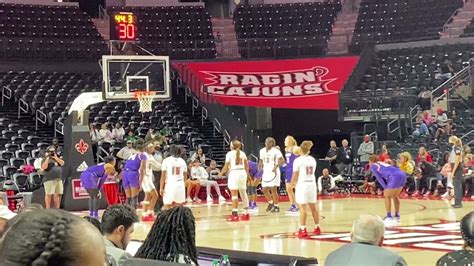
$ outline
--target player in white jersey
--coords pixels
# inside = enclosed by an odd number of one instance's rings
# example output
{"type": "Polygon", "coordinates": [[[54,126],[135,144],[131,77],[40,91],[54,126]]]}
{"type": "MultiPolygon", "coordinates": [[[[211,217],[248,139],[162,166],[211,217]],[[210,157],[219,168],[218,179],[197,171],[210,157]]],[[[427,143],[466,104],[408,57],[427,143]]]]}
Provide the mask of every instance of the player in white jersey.
{"type": "Polygon", "coordinates": [[[158,162],[154,159],[153,154],[155,150],[155,145],[152,143],[148,143],[146,146],[146,151],[144,154],[146,158],[143,176],[141,180],[141,187],[145,193],[145,197],[143,203],[142,201],[144,214],[142,218],[143,221],[155,221],[154,212],[154,208],[156,203],[158,199],[158,193],[154,184],[153,169],[157,169],[155,168],[158,167],[158,162]]]}
{"type": "Polygon", "coordinates": [[[300,214],[300,226],[298,234],[299,239],[309,237],[306,228],[307,208],[308,206],[311,211],[312,216],[315,223],[315,228],[313,232],[316,235],[320,235],[321,231],[319,225],[319,213],[316,205],[317,197],[317,190],[315,173],[317,164],[315,158],[309,155],[313,142],[311,141],[303,141],[300,146],[301,152],[300,156],[296,158],[293,164],[293,175],[291,181],[295,189],[295,198],[296,202],[299,206],[300,214]]]}
{"type": "Polygon", "coordinates": [[[248,209],[249,203],[246,191],[247,187],[247,181],[250,176],[249,174],[247,158],[245,153],[241,151],[242,145],[239,140],[234,140],[231,144],[231,151],[226,154],[225,164],[221,172],[221,176],[225,176],[229,172],[228,179],[228,187],[231,192],[232,202],[232,215],[228,219],[228,221],[236,222],[239,221],[238,212],[238,198],[239,194],[242,199],[243,207],[243,214],[240,218],[240,220],[248,221],[249,219],[248,209]]]}
{"type": "Polygon", "coordinates": [[[278,203],[279,196],[278,194],[278,190],[281,181],[280,178],[281,175],[279,167],[284,164],[284,160],[281,151],[275,148],[275,138],[268,137],[265,141],[265,148],[260,149],[259,160],[259,169],[263,169],[262,180],[262,186],[264,195],[268,203],[266,211],[276,212],[280,211],[278,203]]]}
{"type": "Polygon", "coordinates": [[[163,198],[164,210],[169,209],[178,204],[183,204],[185,201],[185,181],[187,177],[188,173],[186,162],[180,157],[181,153],[181,149],[173,144],[170,148],[170,157],[163,160],[162,165],[162,174],[160,182],[160,194],[163,198]]]}

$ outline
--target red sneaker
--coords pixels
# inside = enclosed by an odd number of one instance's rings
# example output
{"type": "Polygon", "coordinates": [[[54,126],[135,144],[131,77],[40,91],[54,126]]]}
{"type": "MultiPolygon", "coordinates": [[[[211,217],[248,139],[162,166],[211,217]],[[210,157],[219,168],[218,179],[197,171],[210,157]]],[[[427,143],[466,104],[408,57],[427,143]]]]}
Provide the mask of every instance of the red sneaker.
{"type": "Polygon", "coordinates": [[[249,221],[250,219],[250,217],[248,213],[246,214],[244,214],[240,216],[240,220],[243,221],[249,221]]]}
{"type": "Polygon", "coordinates": [[[298,238],[307,238],[308,236],[307,230],[305,229],[299,229],[298,234],[298,238]]]}
{"type": "Polygon", "coordinates": [[[155,218],[153,214],[150,214],[142,217],[142,221],[147,222],[151,222],[155,221],[155,218]]]}
{"type": "Polygon", "coordinates": [[[319,226],[318,227],[314,229],[313,234],[316,235],[321,235],[321,230],[319,226]]]}
{"type": "Polygon", "coordinates": [[[419,191],[417,191],[413,193],[412,196],[412,197],[416,197],[420,195],[419,191]]]}
{"type": "Polygon", "coordinates": [[[239,217],[236,215],[230,215],[227,219],[228,222],[237,222],[239,221],[239,217]]]}

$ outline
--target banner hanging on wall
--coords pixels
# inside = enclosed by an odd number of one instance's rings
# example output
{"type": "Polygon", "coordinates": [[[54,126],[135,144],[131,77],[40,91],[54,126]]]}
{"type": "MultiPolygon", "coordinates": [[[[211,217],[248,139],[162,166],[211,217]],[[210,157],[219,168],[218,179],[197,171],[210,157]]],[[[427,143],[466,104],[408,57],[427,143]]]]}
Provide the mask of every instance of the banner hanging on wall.
{"type": "Polygon", "coordinates": [[[338,96],[356,65],[360,57],[342,57],[307,59],[277,60],[249,61],[209,62],[197,63],[185,63],[185,67],[200,80],[201,88],[191,88],[195,91],[199,89],[200,94],[210,94],[216,101],[225,105],[301,109],[338,110],[338,96]]]}

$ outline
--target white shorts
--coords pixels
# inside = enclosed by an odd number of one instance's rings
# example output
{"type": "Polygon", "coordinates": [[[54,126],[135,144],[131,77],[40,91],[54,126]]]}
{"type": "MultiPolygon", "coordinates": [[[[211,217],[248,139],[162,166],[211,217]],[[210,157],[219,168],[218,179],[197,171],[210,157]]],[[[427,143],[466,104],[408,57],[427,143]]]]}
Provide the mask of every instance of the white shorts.
{"type": "Polygon", "coordinates": [[[297,204],[301,204],[316,203],[317,199],[317,190],[316,183],[314,182],[304,182],[302,183],[298,183],[295,188],[295,200],[297,204]]]}
{"type": "Polygon", "coordinates": [[[261,181],[262,188],[269,187],[279,187],[281,182],[281,174],[278,168],[276,172],[277,173],[270,171],[264,171],[262,175],[262,183],[261,181]]]}
{"type": "Polygon", "coordinates": [[[148,193],[156,189],[155,185],[154,184],[152,176],[145,175],[141,185],[142,185],[142,188],[145,193],[148,193]]]}
{"type": "Polygon", "coordinates": [[[185,202],[185,196],[186,198],[185,189],[185,185],[183,181],[179,181],[181,182],[174,183],[170,183],[166,184],[163,197],[163,204],[165,205],[169,205],[175,203],[180,204],[185,202]]]}
{"type": "Polygon", "coordinates": [[[235,190],[246,189],[247,187],[246,182],[247,184],[247,175],[245,170],[232,170],[229,172],[228,179],[228,188],[231,190],[235,190]]]}

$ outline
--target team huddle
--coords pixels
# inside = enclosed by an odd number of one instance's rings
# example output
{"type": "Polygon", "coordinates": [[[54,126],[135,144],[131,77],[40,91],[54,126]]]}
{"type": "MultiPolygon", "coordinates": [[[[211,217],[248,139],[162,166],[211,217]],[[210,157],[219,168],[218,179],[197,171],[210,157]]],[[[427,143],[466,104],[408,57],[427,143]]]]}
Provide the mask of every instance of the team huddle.
{"type": "MultiPolygon", "coordinates": [[[[302,238],[309,236],[306,227],[307,216],[310,212],[315,224],[313,234],[318,235],[322,233],[319,224],[319,214],[317,206],[317,187],[315,174],[318,162],[310,154],[313,143],[309,141],[303,141],[298,147],[296,141],[291,135],[285,139],[285,157],[276,145],[275,139],[270,137],[266,139],[264,148],[260,150],[258,162],[251,162],[242,150],[242,143],[236,140],[231,143],[230,149],[225,158],[225,164],[218,176],[227,176],[227,185],[231,195],[232,207],[231,215],[226,219],[230,222],[247,221],[251,218],[248,212],[257,211],[257,187],[260,183],[268,205],[265,211],[273,213],[280,212],[278,190],[281,183],[281,175],[280,166],[286,165],[285,176],[286,188],[291,205],[288,212],[299,213],[300,224],[298,236],[302,238]],[[239,216],[239,196],[242,201],[242,209],[239,216]]],[[[182,157],[183,151],[179,146],[171,145],[168,151],[168,157],[163,160],[161,165],[154,158],[155,145],[138,140],[135,144],[136,153],[130,156],[123,164],[122,179],[122,184],[126,197],[126,204],[138,209],[138,195],[141,189],[146,194],[142,206],[144,212],[143,221],[154,221],[154,208],[160,196],[163,200],[163,209],[168,209],[186,203],[186,186],[189,194],[192,180],[188,176],[188,166],[182,157]],[[154,183],[154,171],[161,171],[161,175],[158,190],[154,183]]],[[[382,163],[371,157],[370,162],[370,170],[384,189],[387,218],[391,218],[391,206],[392,200],[395,210],[394,219],[399,219],[400,204],[398,197],[406,181],[406,177],[398,168],[382,163]]],[[[98,217],[98,200],[101,196],[101,189],[107,178],[116,174],[116,160],[112,157],[106,157],[104,163],[90,167],[82,173],[81,180],[83,185],[90,197],[89,202],[90,216],[98,217]]]]}

